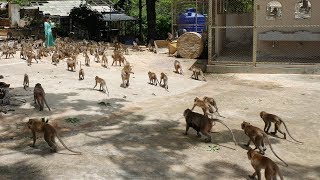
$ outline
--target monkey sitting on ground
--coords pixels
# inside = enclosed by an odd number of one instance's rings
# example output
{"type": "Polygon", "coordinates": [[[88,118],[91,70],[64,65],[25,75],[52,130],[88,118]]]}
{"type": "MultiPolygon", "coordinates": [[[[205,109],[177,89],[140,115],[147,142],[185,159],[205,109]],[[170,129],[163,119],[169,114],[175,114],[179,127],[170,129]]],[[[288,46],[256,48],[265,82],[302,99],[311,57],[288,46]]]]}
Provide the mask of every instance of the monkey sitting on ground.
{"type": "Polygon", "coordinates": [[[53,126],[47,123],[49,121],[45,121],[43,117],[42,120],[34,119],[29,119],[29,121],[27,123],[28,128],[32,131],[33,137],[33,142],[32,147],[35,147],[36,139],[36,134],[37,132],[42,133],[44,133],[44,138],[47,143],[50,147],[51,152],[57,152],[57,146],[55,142],[55,137],[59,138],[58,139],[65,148],[71,152],[78,154],[81,154],[81,152],[74,151],[68,148],[64,143],[53,126]]]}
{"type": "Polygon", "coordinates": [[[197,80],[199,80],[199,74],[203,79],[205,82],[206,80],[202,71],[199,67],[194,66],[189,69],[193,72],[192,73],[191,78],[193,78],[197,80]]]}
{"type": "Polygon", "coordinates": [[[253,142],[255,146],[255,149],[259,149],[260,152],[263,156],[266,149],[264,141],[264,139],[267,139],[267,143],[269,144],[271,150],[277,158],[283,162],[286,166],[288,166],[286,162],[281,159],[274,151],[272,147],[269,139],[266,133],[259,128],[254,126],[250,125],[250,123],[243,121],[242,125],[241,123],[241,128],[243,129],[245,133],[249,138],[249,140],[246,146],[249,146],[251,142],[253,142]]]}
{"type": "Polygon", "coordinates": [[[68,58],[67,61],[67,69],[69,70],[70,67],[71,71],[74,71],[75,70],[76,62],[76,61],[70,58],[68,58]]]}
{"type": "Polygon", "coordinates": [[[40,111],[42,111],[44,107],[44,102],[49,110],[50,112],[51,110],[49,106],[48,106],[45,98],[45,94],[44,90],[41,85],[42,84],[38,83],[35,85],[34,92],[34,101],[36,105],[37,103],[40,108],[40,111]]]}
{"type": "Polygon", "coordinates": [[[265,176],[266,180],[272,180],[277,179],[277,175],[279,175],[280,179],[283,180],[283,177],[280,171],[278,166],[269,158],[262,155],[250,148],[247,153],[248,158],[251,162],[252,167],[256,170],[255,171],[252,175],[247,175],[251,178],[256,178],[254,177],[258,176],[258,180],[261,180],[261,169],[265,169],[265,176]]]}
{"type": "Polygon", "coordinates": [[[97,76],[95,78],[95,87],[94,85],[93,90],[97,85],[99,82],[100,86],[99,90],[101,90],[99,91],[104,90],[102,91],[106,93],[107,90],[108,94],[109,97],[109,93],[105,80],[97,76]],[[104,88],[105,87],[107,88],[104,88]]]}
{"type": "Polygon", "coordinates": [[[210,114],[207,112],[213,113],[212,107],[211,109],[210,106],[209,102],[199,99],[201,98],[196,97],[194,100],[194,104],[191,110],[192,112],[196,106],[200,107],[202,109],[205,116],[207,116],[210,114]]]}
{"type": "Polygon", "coordinates": [[[160,81],[159,85],[163,87],[168,91],[168,78],[166,74],[162,72],[160,75],[160,81]],[[163,80],[163,86],[161,83],[163,80]]]}
{"type": "Polygon", "coordinates": [[[174,63],[175,72],[174,70],[175,73],[183,74],[183,72],[181,64],[178,60],[175,60],[174,63]]]}
{"type": "Polygon", "coordinates": [[[132,66],[131,68],[130,63],[126,63],[123,68],[121,72],[122,83],[122,87],[126,88],[127,87],[129,86],[130,74],[134,74],[134,72],[132,72],[132,66]]]}
{"type": "Polygon", "coordinates": [[[158,82],[160,84],[155,73],[149,71],[148,74],[150,83],[149,81],[149,85],[150,84],[157,86],[158,82]]]}
{"type": "Polygon", "coordinates": [[[84,71],[81,67],[81,62],[80,60],[80,65],[79,76],[79,80],[83,80],[84,78],[84,71]]]}
{"type": "Polygon", "coordinates": [[[283,123],[285,128],[289,135],[293,140],[300,143],[303,143],[293,138],[290,133],[285,123],[281,118],[276,115],[268,113],[264,111],[261,111],[260,113],[260,117],[261,117],[265,124],[264,128],[264,132],[268,133],[269,130],[271,126],[271,123],[274,123],[275,128],[274,132],[272,132],[270,133],[275,135],[277,132],[278,131],[282,134],[284,135],[284,139],[286,139],[286,133],[282,132],[280,129],[281,124],[283,123]]]}
{"type": "Polygon", "coordinates": [[[225,126],[230,132],[232,134],[233,140],[235,143],[236,146],[237,144],[234,135],[230,128],[223,122],[221,120],[217,119],[208,118],[207,116],[194,112],[191,111],[193,110],[187,109],[186,109],[183,114],[184,118],[185,116],[186,124],[186,128],[185,135],[187,135],[190,127],[197,131],[197,136],[200,137],[201,137],[200,132],[207,137],[205,140],[207,142],[211,142],[211,137],[210,135],[212,127],[216,121],[217,122],[218,122],[225,126]]]}
{"type": "Polygon", "coordinates": [[[27,74],[24,74],[24,78],[23,83],[24,88],[26,91],[26,87],[29,87],[29,78],[27,74]]]}

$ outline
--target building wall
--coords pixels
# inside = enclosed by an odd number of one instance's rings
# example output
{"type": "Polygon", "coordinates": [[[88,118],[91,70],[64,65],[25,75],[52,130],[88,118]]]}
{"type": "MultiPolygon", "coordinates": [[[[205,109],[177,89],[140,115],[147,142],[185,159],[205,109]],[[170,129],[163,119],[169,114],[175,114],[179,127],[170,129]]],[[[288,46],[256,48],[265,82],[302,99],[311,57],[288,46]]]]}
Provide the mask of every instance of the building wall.
{"type": "MultiPolygon", "coordinates": [[[[310,0],[311,6],[311,19],[295,19],[295,5],[300,0],[276,0],[282,4],[282,16],[280,19],[276,18],[275,20],[267,20],[266,18],[267,12],[266,14],[267,5],[271,0],[259,0],[257,2],[256,23],[258,27],[257,32],[260,33],[275,30],[283,32],[294,32],[303,30],[307,31],[320,33],[320,27],[286,27],[285,26],[306,25],[320,25],[320,0],[310,0]],[[259,28],[259,26],[283,26],[285,27],[268,27],[259,28]]],[[[276,42],[272,48],[274,42],[266,41],[262,41],[258,40],[258,56],[267,54],[291,57],[320,56],[320,53],[318,49],[312,47],[320,47],[320,42],[300,42],[288,41],[276,42]]]]}

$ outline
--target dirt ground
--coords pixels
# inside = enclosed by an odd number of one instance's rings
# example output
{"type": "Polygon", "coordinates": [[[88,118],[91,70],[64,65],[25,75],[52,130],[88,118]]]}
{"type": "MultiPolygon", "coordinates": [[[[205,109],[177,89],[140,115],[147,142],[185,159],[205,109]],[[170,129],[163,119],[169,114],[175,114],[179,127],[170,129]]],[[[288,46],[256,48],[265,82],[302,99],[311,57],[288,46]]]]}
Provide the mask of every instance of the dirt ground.
{"type": "MultiPolygon", "coordinates": [[[[25,61],[18,58],[18,54],[13,58],[0,60],[0,73],[5,78],[0,80],[10,84],[13,98],[27,101],[7,114],[0,114],[0,179],[150,179],[248,179],[247,175],[254,172],[247,158],[246,149],[243,145],[248,139],[241,129],[240,124],[245,120],[263,129],[264,125],[258,114],[262,110],[276,114],[283,118],[295,138],[305,143],[303,145],[295,144],[289,136],[286,141],[280,137],[269,136],[275,151],[290,165],[286,167],[271,153],[269,146],[265,154],[277,163],[286,179],[320,179],[320,146],[319,142],[320,130],[319,112],[320,98],[320,76],[308,75],[216,74],[206,74],[207,82],[190,79],[191,72],[187,69],[193,64],[194,60],[179,59],[183,64],[185,76],[173,73],[173,62],[175,58],[163,54],[159,55],[147,52],[132,52],[126,58],[133,66],[133,73],[129,89],[121,88],[120,66],[111,66],[107,70],[91,60],[91,67],[83,66],[86,78],[82,81],[78,80],[79,65],[75,72],[66,71],[66,62],[61,62],[56,66],[50,64],[50,57],[28,67],[25,61]],[[189,130],[189,136],[183,135],[185,128],[185,121],[182,114],[185,109],[192,107],[195,96],[210,96],[216,99],[223,120],[233,131],[240,146],[235,146],[229,133],[224,126],[217,124],[213,127],[212,143],[204,143],[204,137],[199,139],[194,130],[189,130]],[[40,134],[37,143],[37,148],[30,147],[32,141],[30,131],[24,126],[30,117],[49,117],[49,122],[55,126],[64,141],[71,149],[82,152],[82,155],[73,155],[59,144],[59,153],[52,154],[40,134]],[[48,103],[52,109],[51,113],[46,109],[40,113],[33,103],[33,88],[36,83],[41,83],[45,90],[48,103]],[[148,84],[147,72],[150,70],[157,73],[166,72],[169,77],[169,93],[160,87],[148,84]],[[93,88],[95,75],[103,77],[107,83],[110,96],[93,88]],[[30,86],[26,92],[22,86],[23,76],[26,72],[30,77],[30,86]],[[68,121],[68,118],[77,118],[76,121],[68,121]],[[97,104],[105,101],[105,105],[97,104]]],[[[79,57],[83,65],[85,59],[79,57]]],[[[201,112],[198,107],[194,111],[201,112]]],[[[111,60],[109,55],[109,66],[111,60]]]]}

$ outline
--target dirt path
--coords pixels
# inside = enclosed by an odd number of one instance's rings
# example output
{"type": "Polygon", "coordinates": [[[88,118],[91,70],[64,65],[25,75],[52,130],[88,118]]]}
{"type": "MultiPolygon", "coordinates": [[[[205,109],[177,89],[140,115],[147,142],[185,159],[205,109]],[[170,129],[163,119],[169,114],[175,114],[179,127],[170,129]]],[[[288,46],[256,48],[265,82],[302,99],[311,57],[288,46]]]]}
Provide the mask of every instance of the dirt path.
{"type": "Polygon", "coordinates": [[[228,117],[223,120],[232,128],[237,140],[241,145],[248,140],[240,128],[241,121],[247,121],[262,128],[263,124],[258,115],[261,110],[277,114],[285,120],[294,137],[304,142],[304,145],[298,145],[288,140],[270,137],[276,152],[290,165],[284,168],[268,148],[266,155],[278,163],[286,179],[320,179],[320,164],[319,123],[320,76],[310,75],[267,75],[245,74],[207,75],[208,83],[190,79],[190,73],[187,69],[193,64],[193,60],[180,60],[183,64],[186,75],[182,76],[172,72],[174,58],[144,52],[146,53],[134,53],[126,57],[133,65],[134,74],[129,89],[121,88],[120,67],[103,68],[98,64],[93,62],[90,67],[85,67],[85,80],[78,81],[78,67],[76,72],[67,71],[65,62],[61,62],[58,66],[51,65],[49,58],[29,67],[21,59],[0,59],[0,74],[5,75],[3,81],[11,84],[11,92],[28,102],[5,115],[0,113],[0,169],[1,179],[104,179],[108,178],[119,179],[210,179],[246,179],[253,170],[246,156],[246,151],[242,145],[235,146],[229,133],[222,125],[218,124],[213,128],[212,143],[204,143],[202,139],[197,138],[195,131],[191,130],[188,136],[184,136],[185,124],[182,113],[187,108],[191,108],[194,97],[211,96],[216,99],[221,115],[228,117]],[[57,154],[51,154],[47,145],[42,138],[38,139],[36,149],[29,147],[32,141],[30,132],[26,129],[25,123],[29,117],[49,117],[49,121],[58,129],[66,144],[72,149],[83,152],[83,155],[72,155],[63,148],[57,154]],[[47,94],[47,100],[53,111],[40,112],[32,105],[32,95],[34,84],[38,82],[42,84],[47,94]],[[147,70],[167,73],[169,77],[169,93],[158,86],[148,85],[147,70]],[[110,96],[93,89],[95,75],[105,78],[110,92],[110,96]],[[23,73],[29,73],[31,87],[26,91],[22,88],[23,73]],[[77,118],[79,122],[71,123],[65,120],[69,118],[77,118]],[[107,106],[99,105],[103,101],[107,106]]]}

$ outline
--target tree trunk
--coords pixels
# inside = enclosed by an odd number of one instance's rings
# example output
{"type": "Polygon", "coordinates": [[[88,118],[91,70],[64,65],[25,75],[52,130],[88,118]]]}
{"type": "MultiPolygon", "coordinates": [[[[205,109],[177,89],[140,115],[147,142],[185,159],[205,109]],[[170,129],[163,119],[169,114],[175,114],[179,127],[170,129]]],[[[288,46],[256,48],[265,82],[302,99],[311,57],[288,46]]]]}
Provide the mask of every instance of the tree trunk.
{"type": "Polygon", "coordinates": [[[140,41],[143,41],[142,32],[142,8],[143,8],[142,4],[142,0],[139,0],[139,37],[140,41]]]}
{"type": "Polygon", "coordinates": [[[156,37],[156,5],[156,0],[146,0],[147,19],[148,33],[148,40],[157,38],[156,37]]]}

